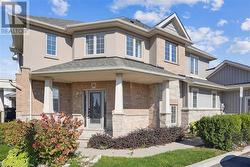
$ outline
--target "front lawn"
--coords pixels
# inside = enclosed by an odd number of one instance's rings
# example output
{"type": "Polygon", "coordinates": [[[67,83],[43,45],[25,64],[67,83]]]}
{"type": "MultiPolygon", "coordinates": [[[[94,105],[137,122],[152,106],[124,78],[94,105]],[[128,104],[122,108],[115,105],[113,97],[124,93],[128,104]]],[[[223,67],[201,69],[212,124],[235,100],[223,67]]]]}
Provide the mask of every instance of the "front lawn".
{"type": "Polygon", "coordinates": [[[1,145],[0,143],[0,162],[4,160],[7,156],[8,155],[8,151],[11,150],[9,149],[11,148],[6,145],[1,145]]]}
{"type": "Polygon", "coordinates": [[[212,157],[225,153],[224,151],[216,150],[217,149],[199,148],[192,148],[190,149],[185,149],[168,152],[149,157],[141,158],[134,158],[112,157],[102,157],[100,161],[99,161],[93,166],[96,167],[135,167],[133,166],[140,167],[180,167],[192,164],[212,157]]]}

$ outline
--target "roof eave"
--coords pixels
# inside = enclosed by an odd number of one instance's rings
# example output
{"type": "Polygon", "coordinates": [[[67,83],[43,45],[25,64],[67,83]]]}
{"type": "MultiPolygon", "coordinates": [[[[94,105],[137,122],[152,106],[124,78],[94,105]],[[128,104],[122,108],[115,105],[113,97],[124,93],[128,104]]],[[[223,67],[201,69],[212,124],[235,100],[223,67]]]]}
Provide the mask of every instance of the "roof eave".
{"type": "Polygon", "coordinates": [[[187,46],[186,51],[190,53],[197,54],[199,56],[201,56],[211,61],[216,60],[217,60],[217,58],[208,53],[206,53],[206,52],[192,46],[187,46]]]}

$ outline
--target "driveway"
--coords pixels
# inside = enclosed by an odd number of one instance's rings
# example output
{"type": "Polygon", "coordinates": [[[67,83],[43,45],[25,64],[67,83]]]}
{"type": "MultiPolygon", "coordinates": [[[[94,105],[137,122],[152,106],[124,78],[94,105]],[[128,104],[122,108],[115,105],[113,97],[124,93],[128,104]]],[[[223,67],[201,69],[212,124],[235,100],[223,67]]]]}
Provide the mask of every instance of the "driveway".
{"type": "Polygon", "coordinates": [[[213,167],[250,167],[250,152],[247,153],[240,156],[238,156],[227,161],[225,161],[219,164],[212,166],[213,167]]]}

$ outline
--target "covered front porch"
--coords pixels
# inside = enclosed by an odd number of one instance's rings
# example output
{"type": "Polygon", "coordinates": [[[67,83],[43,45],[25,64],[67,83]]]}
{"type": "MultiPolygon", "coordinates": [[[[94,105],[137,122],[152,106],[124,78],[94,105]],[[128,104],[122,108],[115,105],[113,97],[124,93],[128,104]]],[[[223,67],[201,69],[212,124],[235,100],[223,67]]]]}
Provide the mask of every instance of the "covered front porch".
{"type": "MultiPolygon", "coordinates": [[[[110,69],[106,67],[100,70],[98,68],[86,70],[86,68],[77,71],[69,70],[57,70],[59,65],[55,66],[53,70],[50,69],[33,71],[31,76],[34,98],[42,92],[44,96],[42,103],[43,108],[42,112],[46,113],[63,112],[72,114],[73,116],[83,120],[84,124],[83,128],[85,132],[85,137],[89,137],[94,133],[106,132],[114,136],[120,136],[139,128],[155,127],[166,126],[170,125],[171,118],[169,88],[169,80],[175,80],[176,76],[160,68],[129,60],[129,63],[136,63],[137,68],[132,69],[125,66],[120,66],[114,68],[117,63],[110,69]],[[45,86],[41,89],[36,88],[37,84],[45,86]],[[143,66],[138,69],[138,65],[143,66]]],[[[128,63],[124,58],[123,64],[128,63]]],[[[94,62],[98,65],[103,65],[97,62],[94,62]]]]}

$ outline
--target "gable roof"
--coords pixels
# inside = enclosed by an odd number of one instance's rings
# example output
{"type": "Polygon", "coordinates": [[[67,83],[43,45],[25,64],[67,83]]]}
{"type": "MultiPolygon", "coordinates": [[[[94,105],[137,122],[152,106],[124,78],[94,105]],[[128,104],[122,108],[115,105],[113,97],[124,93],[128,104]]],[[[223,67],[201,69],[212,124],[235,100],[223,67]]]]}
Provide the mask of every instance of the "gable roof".
{"type": "Polygon", "coordinates": [[[176,13],[174,13],[172,14],[154,26],[160,28],[164,28],[171,23],[176,26],[177,26],[178,31],[182,34],[182,36],[191,41],[191,39],[188,34],[184,26],[179,18],[176,13]]]}
{"type": "Polygon", "coordinates": [[[208,69],[208,70],[212,70],[212,72],[206,77],[209,78],[215,74],[220,70],[227,65],[233,66],[233,67],[241,69],[248,71],[250,71],[250,66],[235,62],[228,60],[224,60],[224,61],[220,63],[220,64],[213,68],[208,69]]]}

